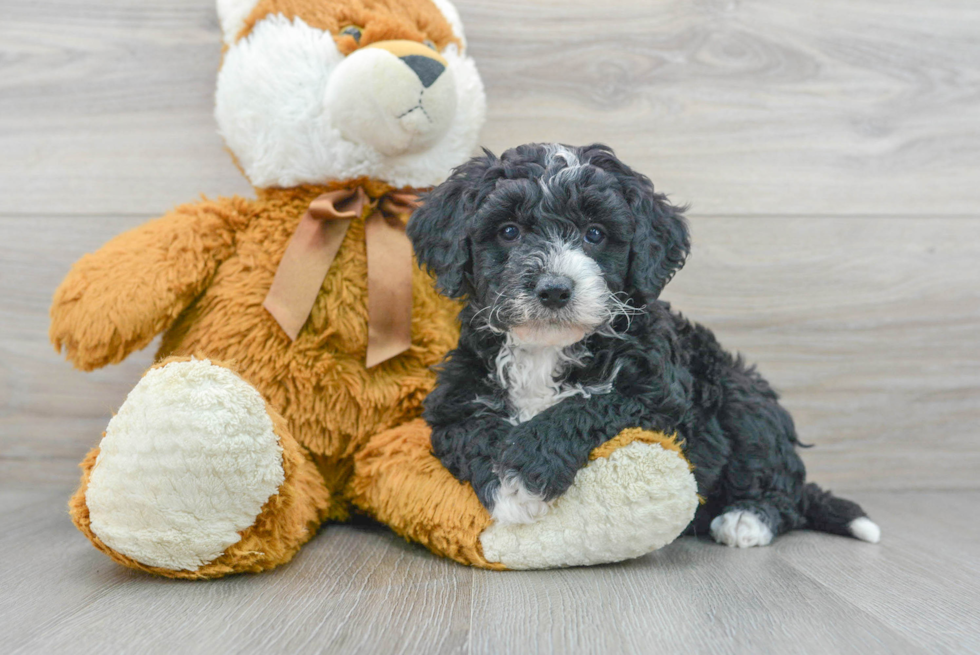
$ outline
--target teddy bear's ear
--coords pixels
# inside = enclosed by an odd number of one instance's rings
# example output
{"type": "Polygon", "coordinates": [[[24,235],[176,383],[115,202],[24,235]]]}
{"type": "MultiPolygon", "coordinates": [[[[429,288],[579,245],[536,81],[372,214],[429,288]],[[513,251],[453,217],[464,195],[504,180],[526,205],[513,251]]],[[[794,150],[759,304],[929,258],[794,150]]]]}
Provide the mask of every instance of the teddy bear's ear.
{"type": "Polygon", "coordinates": [[[412,243],[419,266],[424,268],[436,277],[437,285],[441,293],[451,298],[462,299],[470,293],[471,247],[467,233],[471,218],[481,201],[494,186],[494,181],[487,179],[486,172],[498,161],[496,156],[484,148],[484,155],[473,159],[455,169],[445,182],[422,196],[421,205],[413,214],[407,226],[407,233],[412,243]]]}
{"type": "Polygon", "coordinates": [[[440,11],[452,29],[454,34],[460,41],[464,50],[466,47],[466,40],[461,19],[456,8],[450,0],[432,0],[432,2],[440,11]]]}
{"type": "Polygon", "coordinates": [[[244,25],[246,19],[260,0],[217,0],[217,12],[225,44],[232,45],[244,25]]]}

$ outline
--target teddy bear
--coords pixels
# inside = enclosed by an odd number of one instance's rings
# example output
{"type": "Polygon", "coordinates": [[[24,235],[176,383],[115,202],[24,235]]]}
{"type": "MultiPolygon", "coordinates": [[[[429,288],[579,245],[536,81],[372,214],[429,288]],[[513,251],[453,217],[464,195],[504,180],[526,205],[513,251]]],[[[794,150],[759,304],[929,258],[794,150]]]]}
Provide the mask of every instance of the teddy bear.
{"type": "Polygon", "coordinates": [[[432,454],[421,405],[436,381],[433,369],[458,338],[457,304],[439,294],[431,277],[415,265],[404,225],[421,192],[437,184],[474,152],[484,118],[486,98],[455,7],[447,0],[217,0],[224,45],[215,98],[217,125],[230,153],[255,190],[255,198],[220,198],[187,204],[118,237],[76,263],[54,294],[49,338],[78,369],[87,371],[118,362],[163,334],[155,361],[112,417],[100,442],[83,460],[81,485],[68,504],[74,524],[96,547],[120,564],[167,577],[197,579],[264,570],[286,563],[325,521],[345,521],[354,510],[374,517],[406,538],[464,564],[493,569],[552,567],[615,561],[644,554],[673,540],[691,520],[698,499],[689,466],[672,436],[637,429],[625,431],[598,449],[548,515],[533,524],[495,524],[468,485],[459,483],[432,454]]]}

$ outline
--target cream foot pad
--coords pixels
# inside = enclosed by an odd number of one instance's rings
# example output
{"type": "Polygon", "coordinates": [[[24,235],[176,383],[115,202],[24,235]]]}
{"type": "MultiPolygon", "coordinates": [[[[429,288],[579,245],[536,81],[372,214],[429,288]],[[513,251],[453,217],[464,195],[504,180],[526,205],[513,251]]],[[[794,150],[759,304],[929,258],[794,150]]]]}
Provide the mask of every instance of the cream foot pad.
{"type": "Polygon", "coordinates": [[[510,569],[534,569],[607,563],[641,556],[673,541],[691,521],[698,504],[696,484],[687,462],[677,451],[662,448],[659,444],[634,441],[604,457],[596,458],[578,473],[571,488],[553,504],[550,512],[536,522],[527,524],[492,524],[480,536],[484,556],[488,561],[501,563],[510,569]]]}
{"type": "Polygon", "coordinates": [[[231,371],[202,359],[170,363],[150,370],[134,388],[116,416],[110,421],[85,495],[94,534],[109,547],[143,564],[175,570],[194,570],[220,556],[226,548],[240,539],[239,533],[252,525],[266,502],[283,484],[282,450],[260,393],[231,371]]]}

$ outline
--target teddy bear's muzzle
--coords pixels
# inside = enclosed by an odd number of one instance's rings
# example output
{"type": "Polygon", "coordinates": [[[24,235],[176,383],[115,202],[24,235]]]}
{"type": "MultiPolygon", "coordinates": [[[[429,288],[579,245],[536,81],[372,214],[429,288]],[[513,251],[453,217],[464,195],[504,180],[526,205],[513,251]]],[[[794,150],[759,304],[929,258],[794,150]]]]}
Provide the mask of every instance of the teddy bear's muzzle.
{"type": "Polygon", "coordinates": [[[325,102],[331,121],[345,139],[372,147],[386,156],[425,151],[439,141],[449,129],[456,112],[456,88],[450,61],[434,50],[413,41],[396,40],[377,42],[352,53],[337,67],[327,86],[325,102]]]}

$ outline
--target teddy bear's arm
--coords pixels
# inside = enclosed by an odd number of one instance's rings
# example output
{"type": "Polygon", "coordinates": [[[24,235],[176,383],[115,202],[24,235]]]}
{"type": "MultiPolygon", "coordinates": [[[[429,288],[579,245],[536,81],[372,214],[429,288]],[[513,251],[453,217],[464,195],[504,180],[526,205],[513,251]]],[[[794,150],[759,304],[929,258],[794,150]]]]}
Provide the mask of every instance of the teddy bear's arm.
{"type": "Polygon", "coordinates": [[[241,198],[223,198],[180,206],[166,215],[116,237],[94,253],[83,256],[72,268],[55,293],[50,313],[51,321],[49,336],[56,350],[65,352],[68,359],[79,369],[91,370],[123,360],[128,354],[149,344],[155,335],[167,329],[177,317],[206,287],[220,264],[234,252],[236,232],[245,226],[248,219],[248,201],[241,198]]]}

